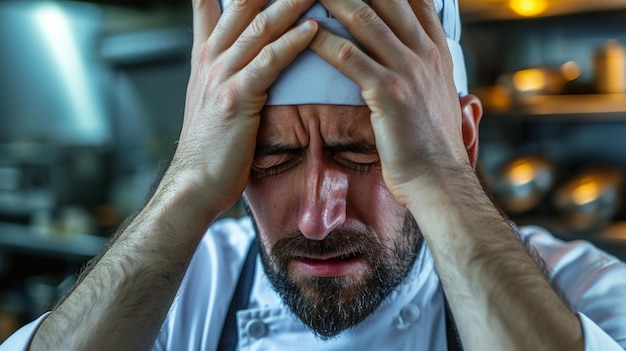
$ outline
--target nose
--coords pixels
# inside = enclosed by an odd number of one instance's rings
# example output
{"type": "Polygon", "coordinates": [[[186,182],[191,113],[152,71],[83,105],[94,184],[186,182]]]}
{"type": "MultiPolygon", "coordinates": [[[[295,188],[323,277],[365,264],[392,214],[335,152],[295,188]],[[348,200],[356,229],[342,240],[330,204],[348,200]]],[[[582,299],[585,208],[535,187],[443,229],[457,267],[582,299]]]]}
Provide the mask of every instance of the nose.
{"type": "Polygon", "coordinates": [[[305,237],[312,240],[322,240],[335,228],[345,222],[346,216],[346,201],[348,190],[348,180],[346,174],[336,170],[328,169],[321,169],[315,170],[310,167],[308,172],[304,186],[305,190],[301,194],[299,220],[299,228],[305,237]]]}

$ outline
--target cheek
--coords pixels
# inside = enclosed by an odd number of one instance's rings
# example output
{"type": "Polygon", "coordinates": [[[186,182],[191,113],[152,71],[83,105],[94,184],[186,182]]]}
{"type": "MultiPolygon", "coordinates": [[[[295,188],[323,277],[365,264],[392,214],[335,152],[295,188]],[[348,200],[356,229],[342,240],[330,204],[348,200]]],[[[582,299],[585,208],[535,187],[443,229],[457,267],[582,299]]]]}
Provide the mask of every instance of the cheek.
{"type": "Polygon", "coordinates": [[[271,179],[250,180],[244,192],[244,195],[255,218],[260,231],[262,240],[271,245],[278,240],[281,233],[286,233],[297,229],[297,219],[294,211],[297,200],[294,194],[294,184],[292,179],[287,177],[281,177],[279,182],[271,179]]]}
{"type": "Polygon", "coordinates": [[[381,175],[371,176],[354,178],[351,185],[352,193],[348,210],[348,216],[361,222],[373,229],[382,236],[388,236],[388,233],[395,233],[398,226],[402,224],[404,220],[404,215],[407,209],[398,203],[385,185],[381,175]]]}

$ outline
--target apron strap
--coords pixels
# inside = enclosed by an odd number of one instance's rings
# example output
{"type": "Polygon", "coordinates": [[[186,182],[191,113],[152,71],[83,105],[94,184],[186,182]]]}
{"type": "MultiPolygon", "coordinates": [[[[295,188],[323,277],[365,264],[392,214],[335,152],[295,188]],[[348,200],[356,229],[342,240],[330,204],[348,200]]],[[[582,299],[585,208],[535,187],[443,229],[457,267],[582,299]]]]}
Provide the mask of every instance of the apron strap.
{"type": "Polygon", "coordinates": [[[237,350],[238,338],[237,318],[236,317],[237,311],[246,309],[249,303],[252,286],[254,279],[256,267],[256,260],[259,249],[256,238],[251,243],[231,301],[229,307],[219,341],[217,350],[222,351],[237,350]]]}
{"type": "MultiPolygon", "coordinates": [[[[236,313],[240,310],[246,309],[248,306],[256,268],[256,259],[259,249],[256,238],[251,243],[230,304],[220,337],[217,350],[220,351],[236,351],[238,342],[238,333],[236,313]]],[[[444,300],[446,323],[446,334],[448,351],[463,351],[454,320],[446,298],[444,293],[444,300]]]]}
{"type": "Polygon", "coordinates": [[[449,307],[448,301],[444,293],[443,295],[444,299],[445,312],[446,320],[446,336],[448,351],[463,351],[462,343],[461,342],[453,315],[449,307]]]}

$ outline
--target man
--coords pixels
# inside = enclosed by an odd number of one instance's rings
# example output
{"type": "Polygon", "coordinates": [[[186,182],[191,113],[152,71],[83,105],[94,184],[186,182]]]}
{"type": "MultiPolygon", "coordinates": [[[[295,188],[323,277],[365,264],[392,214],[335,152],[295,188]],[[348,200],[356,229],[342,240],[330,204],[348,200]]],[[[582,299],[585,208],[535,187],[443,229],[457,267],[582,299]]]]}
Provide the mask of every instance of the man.
{"type": "Polygon", "coordinates": [[[585,243],[563,243],[537,228],[516,229],[492,205],[475,174],[480,103],[466,92],[457,46],[459,27],[456,2],[388,0],[323,0],[313,8],[314,0],[278,0],[266,7],[266,0],[231,0],[221,16],[219,3],[208,0],[194,2],[194,49],[184,122],[176,154],[152,197],[134,219],[125,225],[67,298],[57,308],[17,333],[7,345],[45,349],[74,349],[267,350],[304,349],[327,350],[446,350],[461,346],[467,350],[620,350],[626,346],[626,266],[585,243]],[[231,205],[243,194],[255,223],[248,219],[212,222],[231,205]],[[544,258],[549,275],[547,280],[535,252],[544,258]],[[307,19],[295,24],[305,11],[307,19]],[[298,75],[309,74],[306,83],[298,75]]]}

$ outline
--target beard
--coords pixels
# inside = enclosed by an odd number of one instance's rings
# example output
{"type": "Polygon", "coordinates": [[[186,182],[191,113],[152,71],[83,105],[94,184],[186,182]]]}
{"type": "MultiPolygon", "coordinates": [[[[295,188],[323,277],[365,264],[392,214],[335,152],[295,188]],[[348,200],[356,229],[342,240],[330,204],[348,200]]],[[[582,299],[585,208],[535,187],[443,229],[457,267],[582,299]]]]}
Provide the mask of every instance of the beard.
{"type": "Polygon", "coordinates": [[[358,325],[374,312],[391,292],[402,282],[409,272],[414,262],[422,242],[422,237],[417,224],[412,216],[408,211],[404,214],[402,226],[393,240],[382,242],[380,238],[388,237],[387,233],[377,233],[373,231],[360,231],[338,228],[329,233],[323,240],[309,240],[299,230],[284,235],[276,243],[269,254],[263,244],[262,235],[254,218],[248,209],[256,230],[260,246],[260,253],[266,275],[276,291],[290,310],[322,340],[331,339],[343,331],[358,325]],[[293,277],[288,275],[289,262],[294,258],[326,255],[347,258],[358,256],[364,257],[370,269],[358,278],[346,276],[326,277],[305,276],[293,277]]]}

